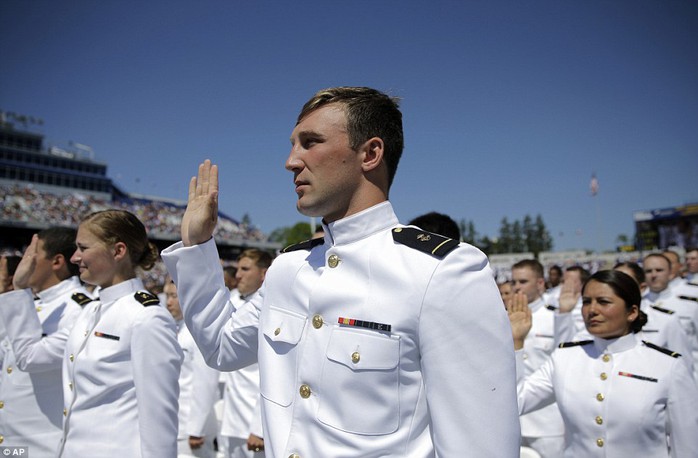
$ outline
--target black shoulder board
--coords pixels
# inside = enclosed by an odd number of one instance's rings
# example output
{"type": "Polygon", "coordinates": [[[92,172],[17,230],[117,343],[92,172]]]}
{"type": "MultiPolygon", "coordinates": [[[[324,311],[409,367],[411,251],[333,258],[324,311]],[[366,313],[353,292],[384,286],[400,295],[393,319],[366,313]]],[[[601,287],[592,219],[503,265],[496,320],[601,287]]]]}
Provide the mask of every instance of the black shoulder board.
{"type": "Polygon", "coordinates": [[[685,300],[698,302],[698,297],[682,295],[678,295],[679,299],[685,300]]]}
{"type": "Polygon", "coordinates": [[[324,244],[324,238],[319,237],[317,238],[308,240],[295,244],[289,246],[283,249],[281,252],[284,253],[301,250],[309,250],[316,246],[324,244]]]}
{"type": "Polygon", "coordinates": [[[550,304],[546,304],[545,307],[547,310],[554,311],[558,309],[554,306],[550,304]]]}
{"type": "Polygon", "coordinates": [[[431,254],[439,258],[443,258],[458,246],[460,242],[450,238],[412,227],[396,227],[392,231],[394,241],[426,253],[431,254]]]}
{"type": "Polygon", "coordinates": [[[676,358],[682,356],[680,353],[658,346],[650,342],[646,341],[641,341],[648,347],[656,350],[673,357],[676,358]]]}
{"type": "Polygon", "coordinates": [[[83,306],[88,303],[92,301],[93,299],[83,293],[77,292],[72,294],[71,299],[77,303],[78,305],[83,306]]]}
{"type": "Polygon", "coordinates": [[[159,299],[155,296],[145,291],[139,291],[134,294],[134,298],[144,306],[159,305],[159,299]]]}
{"type": "Polygon", "coordinates": [[[585,345],[593,343],[593,340],[586,340],[582,341],[577,341],[561,343],[559,344],[559,348],[568,348],[572,347],[585,345]]]}
{"type": "Polygon", "coordinates": [[[651,308],[663,313],[669,314],[673,314],[676,313],[672,310],[660,307],[655,305],[650,305],[651,308]]]}

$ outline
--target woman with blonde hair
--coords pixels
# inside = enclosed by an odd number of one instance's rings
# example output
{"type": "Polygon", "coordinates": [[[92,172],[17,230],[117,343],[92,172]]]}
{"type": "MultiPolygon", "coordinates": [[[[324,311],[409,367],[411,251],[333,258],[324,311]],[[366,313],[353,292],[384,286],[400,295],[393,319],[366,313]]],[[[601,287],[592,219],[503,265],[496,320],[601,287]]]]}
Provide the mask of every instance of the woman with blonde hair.
{"type": "MultiPolygon", "coordinates": [[[[160,306],[157,298],[145,290],[142,282],[136,275],[137,268],[151,269],[158,256],[157,249],[148,240],[145,228],[134,214],[121,210],[107,210],[94,213],[86,217],[79,226],[76,241],[77,248],[70,260],[79,267],[81,281],[99,287],[99,298],[86,304],[68,336],[65,348],[62,372],[64,400],[63,434],[57,456],[70,458],[93,457],[175,457],[177,453],[178,399],[178,383],[182,354],[176,338],[175,323],[166,309],[160,306]]],[[[32,248],[31,244],[19,269],[32,269],[32,248]]],[[[26,319],[26,336],[35,336],[41,329],[36,329],[32,320],[26,319]]],[[[16,311],[29,314],[32,305],[29,301],[16,311]]],[[[29,337],[23,340],[31,346],[35,339],[29,337]]]]}

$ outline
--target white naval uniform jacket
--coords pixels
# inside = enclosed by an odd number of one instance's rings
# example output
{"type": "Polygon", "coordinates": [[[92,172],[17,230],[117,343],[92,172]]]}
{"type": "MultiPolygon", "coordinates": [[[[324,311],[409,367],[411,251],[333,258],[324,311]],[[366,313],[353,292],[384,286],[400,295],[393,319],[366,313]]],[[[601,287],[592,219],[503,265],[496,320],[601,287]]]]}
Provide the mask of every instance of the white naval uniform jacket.
{"type": "Polygon", "coordinates": [[[100,297],[86,306],[76,322],[67,342],[63,364],[64,414],[63,439],[58,456],[69,458],[139,458],[173,458],[177,456],[178,404],[178,383],[182,354],[176,338],[175,323],[170,313],[158,304],[157,299],[146,293],[142,281],[134,278],[100,290],[100,297]],[[143,298],[145,304],[136,299],[136,294],[143,298]]]}
{"type": "MultiPolygon", "coordinates": [[[[540,298],[528,305],[532,312],[532,326],[524,342],[523,357],[526,375],[530,375],[547,361],[552,353],[556,349],[555,322],[555,312],[545,302],[544,297],[540,298]]],[[[535,438],[540,437],[563,436],[564,432],[564,426],[562,418],[556,404],[552,404],[543,408],[520,417],[521,429],[521,436],[535,438]]]]}
{"type": "Polygon", "coordinates": [[[189,331],[182,320],[178,322],[177,338],[183,352],[183,358],[179,380],[179,413],[178,418],[179,428],[178,439],[182,440],[187,439],[191,436],[202,437],[213,440],[217,432],[217,422],[214,410],[218,387],[219,372],[206,365],[202,355],[189,331]]]}
{"type": "Polygon", "coordinates": [[[3,446],[27,446],[32,457],[55,457],[61,434],[63,399],[61,376],[61,367],[64,349],[69,332],[81,310],[79,303],[89,299],[86,291],[81,285],[77,277],[71,277],[39,293],[36,301],[30,289],[11,291],[0,295],[0,320],[6,324],[7,337],[3,344],[5,352],[0,379],[0,434],[3,446]],[[81,293],[73,299],[74,293],[81,293]]]}
{"type": "MultiPolygon", "coordinates": [[[[223,415],[221,427],[221,436],[247,439],[251,433],[263,438],[263,433],[256,430],[255,426],[261,423],[260,395],[259,366],[255,363],[240,369],[223,373],[225,382],[223,397],[223,415]]],[[[259,294],[255,292],[244,299],[240,297],[239,292],[236,297],[231,293],[231,302],[236,309],[259,294]]]]}
{"type": "Polygon", "coordinates": [[[401,227],[389,202],[385,202],[325,226],[324,244],[279,255],[269,269],[259,298],[243,305],[233,316],[214,241],[186,248],[177,244],[163,251],[163,258],[178,287],[186,321],[210,366],[230,370],[255,362],[259,353],[263,420],[266,456],[304,458],[331,457],[513,457],[519,454],[520,435],[515,392],[515,368],[510,326],[486,257],[473,247],[463,243],[441,258],[394,240],[403,229],[417,244],[451,240],[413,228],[401,227]]]}
{"type": "MultiPolygon", "coordinates": [[[[698,378],[698,301],[685,298],[690,297],[683,294],[677,295],[675,290],[667,288],[659,293],[649,292],[642,298],[652,305],[673,311],[678,318],[687,336],[691,346],[691,357],[693,358],[694,372],[694,377],[698,378]]],[[[689,357],[689,355],[684,356],[689,357]]]]}
{"type": "MultiPolygon", "coordinates": [[[[565,422],[566,434],[565,457],[645,458],[666,457],[698,457],[698,390],[685,364],[657,347],[649,347],[632,333],[616,339],[606,340],[600,338],[561,345],[567,347],[557,349],[550,360],[535,373],[519,382],[519,408],[521,412],[529,412],[556,400],[565,422]]],[[[517,351],[517,368],[522,363],[520,351],[517,351]]]]}

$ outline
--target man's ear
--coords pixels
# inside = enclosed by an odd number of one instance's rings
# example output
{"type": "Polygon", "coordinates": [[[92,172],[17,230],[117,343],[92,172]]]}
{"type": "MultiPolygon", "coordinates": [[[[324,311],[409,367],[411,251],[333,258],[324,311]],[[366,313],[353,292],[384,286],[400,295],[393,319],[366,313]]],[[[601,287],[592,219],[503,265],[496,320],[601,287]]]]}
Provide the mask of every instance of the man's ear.
{"type": "Polygon", "coordinates": [[[364,172],[368,172],[377,168],[383,163],[384,145],[383,140],[378,137],[373,137],[365,142],[361,148],[363,153],[362,168],[364,172]]]}
{"type": "Polygon", "coordinates": [[[51,261],[51,267],[53,271],[57,271],[61,270],[64,266],[66,266],[68,261],[65,259],[64,255],[60,254],[55,254],[57,255],[54,255],[51,261]]]}

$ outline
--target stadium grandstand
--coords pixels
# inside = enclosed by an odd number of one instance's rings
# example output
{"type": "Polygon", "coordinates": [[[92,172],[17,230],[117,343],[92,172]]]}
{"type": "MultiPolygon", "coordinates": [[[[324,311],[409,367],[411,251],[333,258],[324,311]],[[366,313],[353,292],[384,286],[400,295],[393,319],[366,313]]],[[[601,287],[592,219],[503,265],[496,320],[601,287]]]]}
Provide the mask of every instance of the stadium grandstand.
{"type": "MultiPolygon", "coordinates": [[[[131,194],[117,187],[107,175],[107,165],[94,160],[94,155],[88,146],[71,142],[69,149],[44,145],[44,136],[30,131],[26,117],[0,111],[0,251],[4,254],[20,254],[34,233],[50,226],[77,226],[82,218],[92,212],[112,208],[128,210],[138,216],[147,228],[150,238],[161,250],[179,239],[179,227],[187,202],[163,198],[131,194]]],[[[250,227],[220,212],[219,220],[214,237],[223,260],[234,260],[243,249],[252,248],[274,251],[281,248],[279,244],[270,242],[259,229],[250,227]]]]}

